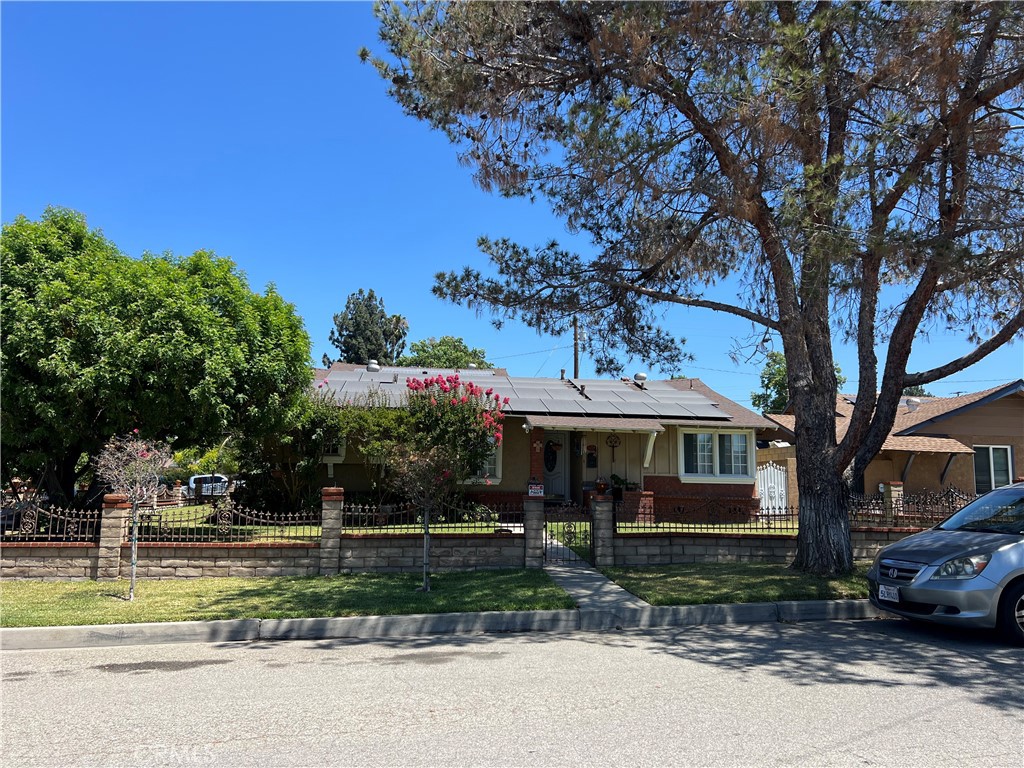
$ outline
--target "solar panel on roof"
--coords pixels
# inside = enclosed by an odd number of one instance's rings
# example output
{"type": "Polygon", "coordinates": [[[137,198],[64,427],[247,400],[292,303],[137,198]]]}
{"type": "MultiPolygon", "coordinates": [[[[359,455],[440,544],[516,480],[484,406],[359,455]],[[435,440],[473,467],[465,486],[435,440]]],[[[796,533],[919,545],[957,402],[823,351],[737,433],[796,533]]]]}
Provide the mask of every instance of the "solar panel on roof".
{"type": "Polygon", "coordinates": [[[538,398],[510,398],[509,408],[514,412],[529,413],[545,413],[547,410],[542,400],[538,398]]]}
{"type": "Polygon", "coordinates": [[[546,398],[541,400],[546,410],[551,413],[566,414],[577,414],[581,415],[585,413],[584,405],[580,401],[561,399],[550,399],[546,398]]]}
{"type": "Polygon", "coordinates": [[[582,404],[585,414],[590,415],[622,415],[623,411],[614,403],[610,401],[600,400],[584,401],[582,404]]]}
{"type": "Polygon", "coordinates": [[[634,402],[626,402],[618,406],[624,413],[630,416],[641,417],[657,417],[663,415],[660,411],[651,405],[646,403],[634,402]]]}

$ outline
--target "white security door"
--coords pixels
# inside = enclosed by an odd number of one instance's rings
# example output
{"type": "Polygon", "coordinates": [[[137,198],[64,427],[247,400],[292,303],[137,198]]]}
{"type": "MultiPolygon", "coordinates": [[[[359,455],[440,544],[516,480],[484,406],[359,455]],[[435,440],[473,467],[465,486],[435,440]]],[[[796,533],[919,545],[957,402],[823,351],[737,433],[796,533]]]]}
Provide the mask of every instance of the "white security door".
{"type": "Polygon", "coordinates": [[[774,511],[781,512],[788,508],[787,489],[788,478],[786,468],[771,461],[757,468],[757,484],[760,497],[760,510],[764,513],[769,513],[774,511]]]}
{"type": "Polygon", "coordinates": [[[543,448],[544,480],[545,495],[557,499],[566,499],[567,493],[569,444],[567,432],[548,432],[545,436],[545,440],[543,448]]]}

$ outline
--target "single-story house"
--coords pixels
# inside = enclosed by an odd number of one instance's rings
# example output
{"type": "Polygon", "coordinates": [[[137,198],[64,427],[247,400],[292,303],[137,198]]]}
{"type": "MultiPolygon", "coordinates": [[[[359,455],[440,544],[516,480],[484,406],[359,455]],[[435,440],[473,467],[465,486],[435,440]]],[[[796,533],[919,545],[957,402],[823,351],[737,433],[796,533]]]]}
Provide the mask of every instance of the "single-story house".
{"type": "MultiPolygon", "coordinates": [[[[878,454],[865,471],[863,492],[871,496],[882,483],[902,481],[904,494],[936,493],[952,487],[967,493],[983,493],[1024,476],[1024,380],[1018,380],[986,390],[954,397],[904,397],[901,401],[894,425],[878,454]]],[[[856,400],[855,395],[838,395],[836,407],[836,429],[839,440],[845,434],[856,400]]],[[[775,442],[793,440],[796,416],[790,413],[765,416],[776,425],[775,442]]]]}
{"type": "MultiPolygon", "coordinates": [[[[481,499],[517,503],[532,490],[548,502],[586,505],[594,492],[613,492],[629,507],[671,511],[713,497],[732,507],[756,512],[758,504],[755,480],[757,431],[773,426],[767,420],[710,390],[698,379],[647,381],[644,375],[617,379],[534,378],[510,376],[505,369],[442,370],[334,363],[320,381],[339,403],[355,400],[373,390],[397,408],[405,396],[407,378],[459,374],[461,379],[492,389],[507,400],[503,442],[475,482],[471,494],[481,499]]],[[[330,456],[322,479],[325,485],[339,485],[356,494],[370,489],[361,457],[341,447],[330,456]]]]}

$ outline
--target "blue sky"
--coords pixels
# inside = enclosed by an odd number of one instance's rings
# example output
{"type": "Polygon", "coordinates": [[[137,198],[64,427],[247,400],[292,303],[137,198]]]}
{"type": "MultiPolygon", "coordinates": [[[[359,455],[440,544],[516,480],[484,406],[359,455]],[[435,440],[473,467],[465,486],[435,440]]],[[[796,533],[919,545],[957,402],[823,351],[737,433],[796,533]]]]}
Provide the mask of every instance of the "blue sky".
{"type": "MultiPolygon", "coordinates": [[[[51,203],[80,210],[126,253],[211,250],[235,260],[258,291],[272,281],[305,319],[316,362],[327,350],[331,319],[354,290],[372,288],[383,297],[388,311],[408,317],[411,341],[446,334],[461,336],[515,375],[555,377],[572,366],[571,338],[544,337],[513,323],[497,331],[470,310],[438,301],[429,293],[435,271],[487,264],[474,245],[479,235],[506,236],[531,246],[553,238],[586,250],[588,244],[569,235],[543,202],[508,200],[478,190],[445,138],[403,114],[385,95],[385,83],[356,56],[361,45],[379,49],[370,3],[4,3],[0,6],[2,115],[0,127],[0,212],[5,223],[21,213],[35,219],[51,203]]],[[[751,335],[750,323],[705,311],[674,310],[665,321],[697,359],[682,372],[700,378],[727,397],[748,405],[763,361],[733,362],[728,353],[735,339],[751,335]]],[[[938,396],[981,389],[1024,376],[1024,345],[1018,342],[957,375],[927,387],[938,396]]],[[[940,336],[916,343],[911,369],[929,368],[970,349],[961,338],[940,336]]],[[[838,348],[836,358],[854,388],[857,357],[852,349],[838,348]]],[[[593,375],[593,364],[583,359],[581,374],[593,375]]],[[[626,367],[630,373],[644,368],[636,361],[626,367]]]]}

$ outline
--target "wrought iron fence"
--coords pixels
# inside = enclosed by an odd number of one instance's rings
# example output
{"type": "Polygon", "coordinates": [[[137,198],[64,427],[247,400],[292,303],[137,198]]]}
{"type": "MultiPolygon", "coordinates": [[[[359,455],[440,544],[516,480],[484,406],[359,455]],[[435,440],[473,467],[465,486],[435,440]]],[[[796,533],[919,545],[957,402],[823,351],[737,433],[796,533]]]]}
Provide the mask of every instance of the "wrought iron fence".
{"type": "Polygon", "coordinates": [[[0,534],[4,542],[54,542],[99,543],[101,513],[99,510],[78,510],[58,508],[48,508],[33,502],[22,501],[4,505],[0,517],[0,534]]]}
{"type": "Polygon", "coordinates": [[[851,523],[865,525],[891,525],[903,527],[930,527],[942,521],[976,498],[976,494],[964,492],[955,487],[951,486],[939,492],[927,492],[897,496],[892,500],[891,507],[887,507],[884,498],[881,494],[868,497],[858,496],[851,497],[850,513],[851,523]]]}
{"type": "MultiPolygon", "coordinates": [[[[616,531],[620,533],[648,533],[693,532],[792,534],[797,532],[799,519],[798,508],[793,506],[765,508],[753,511],[748,506],[715,499],[704,499],[666,509],[627,512],[621,503],[615,503],[616,531]]],[[[889,506],[882,495],[868,496],[851,495],[849,502],[850,525],[859,526],[930,527],[942,521],[977,497],[952,487],[937,493],[910,494],[895,498],[889,506]]]]}
{"type": "MultiPolygon", "coordinates": [[[[431,534],[446,535],[493,533],[502,534],[523,534],[523,510],[521,504],[463,502],[455,505],[446,505],[431,512],[430,524],[431,534]]],[[[423,532],[423,509],[416,504],[408,503],[383,504],[373,503],[346,502],[342,515],[342,533],[351,535],[372,534],[396,535],[423,532]]]]}
{"type": "Polygon", "coordinates": [[[737,533],[794,534],[797,529],[798,511],[797,507],[778,507],[762,510],[752,508],[749,504],[714,498],[699,499],[667,509],[663,507],[648,511],[627,511],[620,502],[614,505],[616,533],[737,533]]]}
{"type": "MultiPolygon", "coordinates": [[[[144,542],[193,543],[209,542],[272,544],[278,542],[315,542],[321,539],[321,514],[319,510],[282,513],[260,512],[237,505],[227,497],[214,504],[199,506],[148,508],[139,511],[138,541],[144,542]]],[[[125,539],[130,536],[130,521],[126,521],[125,539]]]]}
{"type": "Polygon", "coordinates": [[[572,502],[553,505],[546,505],[544,517],[545,530],[544,541],[544,562],[549,563],[563,563],[581,561],[593,563],[593,516],[590,510],[572,502]]]}

